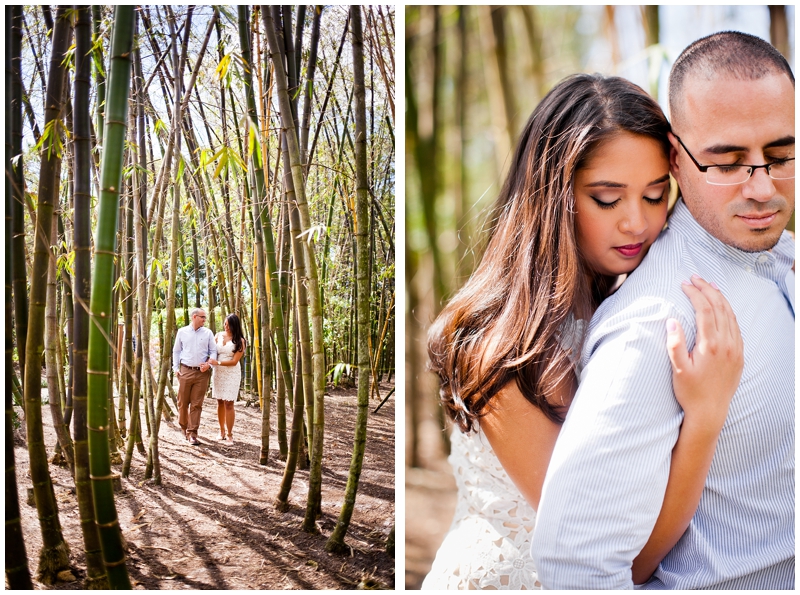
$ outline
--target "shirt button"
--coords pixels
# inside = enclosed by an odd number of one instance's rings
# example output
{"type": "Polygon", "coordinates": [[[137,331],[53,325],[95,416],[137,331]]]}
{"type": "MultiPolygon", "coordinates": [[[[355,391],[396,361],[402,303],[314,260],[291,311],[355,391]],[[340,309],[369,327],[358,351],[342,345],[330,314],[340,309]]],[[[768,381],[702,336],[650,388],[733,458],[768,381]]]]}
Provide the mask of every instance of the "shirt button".
{"type": "Polygon", "coordinates": [[[753,270],[751,266],[746,266],[745,268],[746,272],[751,273],[752,273],[753,270]]]}
{"type": "Polygon", "coordinates": [[[768,257],[766,254],[762,254],[757,258],[757,262],[761,264],[765,263],[768,259],[768,257]]]}

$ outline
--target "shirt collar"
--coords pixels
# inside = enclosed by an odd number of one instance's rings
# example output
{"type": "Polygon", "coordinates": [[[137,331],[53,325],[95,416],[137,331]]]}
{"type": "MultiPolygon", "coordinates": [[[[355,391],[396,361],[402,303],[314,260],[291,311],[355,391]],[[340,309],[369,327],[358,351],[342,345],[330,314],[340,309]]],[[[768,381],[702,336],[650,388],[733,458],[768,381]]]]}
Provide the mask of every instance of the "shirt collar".
{"type": "Polygon", "coordinates": [[[681,197],[676,204],[669,222],[669,228],[688,239],[691,243],[700,244],[704,249],[717,254],[748,272],[753,272],[777,282],[783,281],[794,261],[794,242],[785,230],[778,241],[771,251],[747,252],[738,249],[724,243],[712,235],[695,220],[681,197]]]}

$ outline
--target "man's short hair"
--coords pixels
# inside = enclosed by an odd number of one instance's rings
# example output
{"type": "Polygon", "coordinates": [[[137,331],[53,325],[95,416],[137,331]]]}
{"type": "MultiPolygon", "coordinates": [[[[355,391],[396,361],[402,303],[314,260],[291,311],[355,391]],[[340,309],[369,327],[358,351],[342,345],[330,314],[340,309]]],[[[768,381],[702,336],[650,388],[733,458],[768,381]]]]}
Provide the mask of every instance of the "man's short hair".
{"type": "Polygon", "coordinates": [[[682,52],[673,65],[669,78],[669,97],[670,119],[673,124],[680,113],[685,81],[691,76],[710,80],[721,75],[743,80],[756,80],[772,75],[787,74],[794,86],[794,76],[786,59],[771,45],[759,37],[736,31],[723,31],[701,38],[691,44],[682,52]]]}
{"type": "Polygon", "coordinates": [[[190,318],[194,318],[193,317],[201,312],[205,312],[203,308],[193,308],[190,312],[190,318]]]}

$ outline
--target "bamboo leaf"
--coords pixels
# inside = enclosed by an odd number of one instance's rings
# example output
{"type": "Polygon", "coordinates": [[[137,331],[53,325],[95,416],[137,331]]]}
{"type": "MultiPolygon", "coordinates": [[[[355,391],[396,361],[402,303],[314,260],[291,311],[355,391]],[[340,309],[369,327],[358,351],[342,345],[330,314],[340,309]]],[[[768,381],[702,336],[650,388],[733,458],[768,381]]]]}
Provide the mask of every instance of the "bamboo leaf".
{"type": "Polygon", "coordinates": [[[242,171],[246,169],[246,166],[242,158],[234,149],[229,147],[226,153],[227,153],[228,159],[232,161],[232,165],[239,171],[242,171]]]}
{"type": "Polygon", "coordinates": [[[177,183],[181,182],[182,180],[185,168],[185,161],[182,155],[180,155],[179,160],[178,170],[176,182],[177,183]]]}
{"type": "Polygon", "coordinates": [[[217,75],[217,79],[221,81],[223,79],[227,76],[231,63],[232,55],[226,53],[220,61],[215,71],[217,75]]]}
{"type": "Polygon", "coordinates": [[[297,235],[298,239],[308,236],[306,241],[310,244],[313,240],[314,242],[318,241],[320,236],[324,233],[326,229],[324,225],[311,226],[308,230],[307,230],[297,235]]]}
{"type": "Polygon", "coordinates": [[[74,42],[67,50],[61,63],[61,66],[66,68],[70,70],[74,70],[74,57],[76,46],[74,42]]]}
{"type": "Polygon", "coordinates": [[[114,291],[121,289],[126,292],[130,290],[130,286],[127,281],[124,275],[121,275],[117,280],[114,285],[114,291]]]}
{"type": "Polygon", "coordinates": [[[68,254],[62,253],[57,259],[57,274],[60,275],[63,271],[67,271],[70,275],[74,275],[74,270],[72,264],[74,261],[74,251],[68,254]]]}
{"type": "Polygon", "coordinates": [[[338,385],[343,375],[348,376],[350,375],[351,365],[347,363],[339,362],[328,372],[328,376],[332,374],[334,385],[338,385]]]}
{"type": "Polygon", "coordinates": [[[227,168],[228,160],[228,156],[226,151],[221,157],[212,177],[215,179],[219,178],[220,172],[224,169],[222,168],[227,168]]]}
{"type": "Polygon", "coordinates": [[[218,5],[217,7],[219,11],[229,22],[229,23],[235,27],[237,26],[238,22],[235,15],[232,13],[226,5],[218,5]]]}

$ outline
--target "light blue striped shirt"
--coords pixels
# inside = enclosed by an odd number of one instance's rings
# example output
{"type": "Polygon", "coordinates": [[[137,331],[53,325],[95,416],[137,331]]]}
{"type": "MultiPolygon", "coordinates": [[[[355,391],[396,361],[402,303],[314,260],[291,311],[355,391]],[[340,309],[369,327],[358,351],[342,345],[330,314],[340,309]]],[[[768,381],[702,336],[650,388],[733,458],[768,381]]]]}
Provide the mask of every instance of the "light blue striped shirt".
{"type": "Polygon", "coordinates": [[[205,362],[210,358],[217,359],[217,350],[213,332],[205,326],[196,329],[189,325],[179,329],[176,336],[172,354],[173,360],[173,370],[178,372],[181,362],[188,366],[196,367],[205,362]]]}
{"type": "Polygon", "coordinates": [[[640,266],[613,296],[604,302],[591,321],[583,352],[583,369],[578,390],[560,434],[546,475],[532,546],[540,582],[548,589],[571,588],[596,589],[632,588],[631,562],[647,541],[660,511],[670,468],[671,452],[679,434],[683,413],[673,393],[670,362],[666,350],[666,318],[680,319],[690,350],[695,344],[695,314],[679,284],[695,273],[718,285],[734,310],[743,335],[745,364],[740,385],[732,400],[696,514],[685,533],[643,588],[794,588],[794,410],[794,243],[786,232],[771,252],[745,253],[717,241],[694,220],[681,199],[676,207],[669,224],[640,266]]]}

